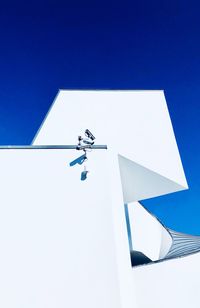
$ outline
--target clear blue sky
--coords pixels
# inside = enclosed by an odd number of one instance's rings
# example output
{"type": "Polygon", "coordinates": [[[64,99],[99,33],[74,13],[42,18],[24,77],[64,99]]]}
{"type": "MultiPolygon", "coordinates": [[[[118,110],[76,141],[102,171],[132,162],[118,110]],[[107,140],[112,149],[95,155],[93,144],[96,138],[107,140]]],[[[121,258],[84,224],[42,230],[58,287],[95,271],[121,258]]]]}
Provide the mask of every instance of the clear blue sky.
{"type": "Polygon", "coordinates": [[[29,144],[43,119],[59,88],[106,89],[164,89],[190,189],[191,190],[147,201],[143,203],[168,226],[174,229],[195,234],[200,234],[200,204],[199,200],[200,170],[200,140],[199,135],[200,121],[200,4],[196,1],[132,1],[128,2],[120,1],[48,1],[31,2],[13,1],[0,5],[0,144],[29,144]]]}

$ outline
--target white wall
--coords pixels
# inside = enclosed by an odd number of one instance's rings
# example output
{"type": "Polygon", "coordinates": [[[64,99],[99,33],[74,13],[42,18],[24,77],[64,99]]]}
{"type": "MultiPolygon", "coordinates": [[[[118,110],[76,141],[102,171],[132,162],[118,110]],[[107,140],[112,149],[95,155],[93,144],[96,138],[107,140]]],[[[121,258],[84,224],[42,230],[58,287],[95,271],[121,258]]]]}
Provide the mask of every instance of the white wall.
{"type": "Polygon", "coordinates": [[[196,253],[196,254],[155,264],[137,267],[133,268],[133,275],[135,283],[133,287],[136,289],[136,293],[138,308],[170,308],[168,307],[177,308],[199,308],[200,306],[199,290],[200,280],[200,269],[199,265],[200,261],[200,253],[196,253]]]}
{"type": "Polygon", "coordinates": [[[112,211],[108,175],[102,167],[108,168],[106,151],[91,153],[90,175],[85,182],[80,181],[80,166],[70,168],[68,163],[78,155],[77,151],[17,150],[0,151],[0,165],[1,175],[0,179],[1,195],[0,218],[0,245],[1,249],[0,258],[0,307],[9,308],[62,308],[67,307],[74,308],[85,307],[89,308],[116,307],[121,307],[118,271],[117,265],[112,211]]]}

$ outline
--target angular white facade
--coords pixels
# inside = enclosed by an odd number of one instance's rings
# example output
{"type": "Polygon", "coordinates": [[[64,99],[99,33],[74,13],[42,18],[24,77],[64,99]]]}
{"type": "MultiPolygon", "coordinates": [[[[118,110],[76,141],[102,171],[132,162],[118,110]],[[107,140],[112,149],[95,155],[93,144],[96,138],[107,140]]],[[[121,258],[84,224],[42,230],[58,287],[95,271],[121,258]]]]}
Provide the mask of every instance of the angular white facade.
{"type": "MultiPolygon", "coordinates": [[[[76,144],[78,136],[88,129],[96,136],[96,144],[107,144],[107,150],[94,150],[88,154],[87,166],[89,173],[85,181],[80,180],[82,165],[77,164],[70,168],[70,163],[83,153],[79,150],[0,150],[1,185],[2,189],[1,197],[2,203],[0,211],[0,245],[2,249],[0,256],[0,288],[2,292],[0,299],[0,306],[20,308],[24,307],[51,308],[73,307],[102,308],[162,307],[157,304],[155,292],[150,292],[153,287],[153,276],[154,268],[158,279],[162,279],[156,269],[178,262],[178,259],[132,268],[130,256],[130,238],[128,238],[124,204],[129,204],[129,226],[131,230],[135,210],[142,213],[140,206],[130,209],[140,200],[186,189],[187,185],[163,92],[159,91],[69,91],[61,90],[58,95],[34,140],[33,145],[59,145],[76,144]],[[145,301],[141,296],[149,288],[145,301]],[[144,277],[147,269],[148,280],[144,277]]],[[[163,258],[171,247],[171,239],[165,229],[157,222],[152,220],[150,216],[137,214],[149,227],[148,235],[151,243],[145,237],[144,229],[137,228],[137,232],[132,238],[133,247],[143,251],[152,261],[163,258]]]]}

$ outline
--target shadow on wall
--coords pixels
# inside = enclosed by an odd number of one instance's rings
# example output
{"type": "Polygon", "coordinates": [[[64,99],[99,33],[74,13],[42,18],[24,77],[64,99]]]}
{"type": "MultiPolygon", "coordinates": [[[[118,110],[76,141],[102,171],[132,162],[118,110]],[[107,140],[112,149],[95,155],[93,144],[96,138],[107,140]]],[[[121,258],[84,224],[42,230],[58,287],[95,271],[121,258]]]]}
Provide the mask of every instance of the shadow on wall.
{"type": "MultiPolygon", "coordinates": [[[[69,163],[69,166],[72,167],[76,165],[76,164],[81,165],[87,160],[87,157],[85,153],[84,154],[74,160],[69,163]]],[[[87,178],[88,171],[87,171],[85,166],[84,165],[84,169],[81,173],[80,181],[81,179],[81,181],[85,181],[87,178]]]]}
{"type": "Polygon", "coordinates": [[[75,166],[76,164],[80,164],[79,165],[83,164],[83,163],[87,158],[85,154],[82,155],[69,163],[70,167],[75,166]]]}
{"type": "Polygon", "coordinates": [[[147,264],[151,262],[152,262],[152,260],[146,256],[141,252],[137,251],[132,251],[134,250],[130,251],[131,261],[132,266],[143,265],[143,264],[147,264]]]}

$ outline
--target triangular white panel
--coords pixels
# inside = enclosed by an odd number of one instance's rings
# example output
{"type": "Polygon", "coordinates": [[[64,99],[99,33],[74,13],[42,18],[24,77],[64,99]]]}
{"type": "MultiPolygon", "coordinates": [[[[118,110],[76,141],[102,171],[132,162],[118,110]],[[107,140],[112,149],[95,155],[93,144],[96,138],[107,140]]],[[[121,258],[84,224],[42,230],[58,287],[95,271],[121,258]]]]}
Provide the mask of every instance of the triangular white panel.
{"type": "Polygon", "coordinates": [[[128,203],[167,194],[173,192],[180,191],[186,189],[186,188],[155,172],[145,167],[140,165],[135,162],[124,157],[119,154],[119,162],[123,193],[124,199],[124,203],[128,203]]]}

